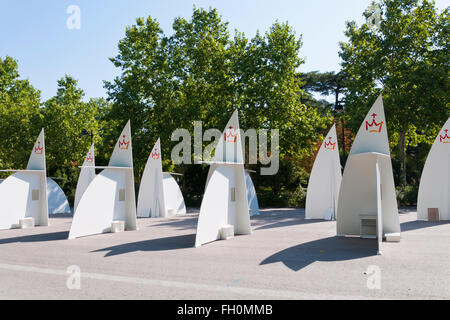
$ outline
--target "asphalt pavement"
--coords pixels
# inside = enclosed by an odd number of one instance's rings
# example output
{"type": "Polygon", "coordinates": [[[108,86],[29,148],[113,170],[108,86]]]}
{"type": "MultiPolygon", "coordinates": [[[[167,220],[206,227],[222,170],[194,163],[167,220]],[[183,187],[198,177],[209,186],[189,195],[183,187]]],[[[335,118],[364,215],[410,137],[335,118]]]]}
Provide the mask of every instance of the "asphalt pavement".
{"type": "Polygon", "coordinates": [[[0,299],[450,299],[450,222],[432,222],[416,221],[415,207],[400,210],[402,237],[401,243],[383,243],[383,255],[376,255],[376,241],[357,238],[337,238],[335,221],[304,220],[304,209],[262,209],[261,215],[251,217],[253,235],[237,236],[229,240],[213,242],[194,249],[198,210],[190,210],[187,215],[170,218],[138,218],[138,230],[90,236],[67,241],[72,218],[69,214],[50,217],[50,226],[0,231],[0,299]]]}

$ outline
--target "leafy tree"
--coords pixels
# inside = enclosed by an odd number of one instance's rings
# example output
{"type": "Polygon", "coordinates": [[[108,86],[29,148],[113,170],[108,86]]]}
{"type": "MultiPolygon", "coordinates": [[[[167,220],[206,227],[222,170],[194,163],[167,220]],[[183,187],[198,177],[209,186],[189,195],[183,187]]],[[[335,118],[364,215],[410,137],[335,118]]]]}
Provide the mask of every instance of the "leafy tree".
{"type": "MultiPolygon", "coordinates": [[[[88,136],[97,135],[96,144],[96,149],[95,160],[97,165],[108,165],[110,157],[114,148],[120,133],[118,131],[122,130],[121,123],[122,125],[122,120],[112,119],[111,116],[112,105],[104,98],[92,98],[86,103],[89,110],[96,110],[95,115],[95,119],[97,122],[98,133],[90,127],[84,128],[88,131],[88,136]]],[[[91,141],[85,135],[84,140],[91,141]]]]}
{"type": "MultiPolygon", "coordinates": [[[[110,60],[121,70],[121,75],[112,82],[105,82],[112,108],[109,118],[119,121],[131,118],[133,132],[133,149],[140,175],[152,146],[158,137],[162,138],[163,157],[168,160],[173,144],[169,144],[171,133],[177,128],[184,128],[192,132],[194,120],[203,121],[203,128],[223,128],[234,109],[239,109],[241,128],[280,128],[280,142],[281,156],[302,157],[312,153],[314,142],[320,138],[320,131],[330,123],[331,118],[321,116],[316,109],[302,103],[302,83],[296,70],[303,62],[299,57],[301,40],[287,23],[275,23],[264,36],[258,34],[250,40],[237,30],[233,39],[228,32],[228,23],[223,21],[216,9],[194,9],[190,20],[179,17],[174,20],[172,36],[164,36],[157,21],[150,17],[136,19],[136,25],[127,28],[125,36],[119,43],[119,54],[110,60]]],[[[188,169],[182,165],[183,179],[183,189],[190,192],[190,196],[195,197],[202,192],[207,169],[198,166],[188,169]]]]}
{"type": "Polygon", "coordinates": [[[46,155],[48,175],[64,179],[63,181],[58,181],[63,188],[70,199],[74,196],[78,176],[80,169],[77,167],[82,164],[85,155],[90,146],[91,140],[81,135],[82,129],[92,130],[94,134],[93,139],[95,143],[100,142],[98,117],[100,112],[96,100],[92,100],[88,103],[83,102],[84,91],[77,87],[77,81],[70,76],[66,75],[58,81],[58,87],[56,95],[45,102],[43,110],[46,138],[46,155]]]}
{"type": "Polygon", "coordinates": [[[241,121],[244,128],[260,128],[265,129],[276,128],[280,130],[280,151],[282,157],[287,156],[300,158],[311,154],[313,150],[312,146],[320,137],[317,130],[324,129],[332,120],[328,117],[322,117],[315,108],[306,105],[302,103],[303,90],[302,83],[297,70],[304,62],[300,57],[301,37],[297,37],[294,30],[286,23],[275,22],[264,37],[258,34],[251,40],[237,63],[237,77],[240,81],[243,94],[241,101],[241,107],[243,116],[241,121]]]}
{"type": "Polygon", "coordinates": [[[13,58],[6,56],[3,60],[0,56],[0,120],[0,163],[3,168],[7,168],[18,169],[25,168],[32,148],[42,126],[42,116],[40,110],[40,91],[34,88],[28,80],[19,79],[19,75],[17,62],[13,58]]]}
{"type": "MultiPolygon", "coordinates": [[[[368,109],[380,92],[383,94],[391,144],[392,147],[397,147],[401,165],[401,185],[407,185],[406,153],[409,146],[415,146],[420,142],[431,143],[438,131],[450,114],[449,102],[449,27],[448,8],[439,14],[432,0],[381,0],[373,3],[372,8],[379,7],[380,23],[376,25],[367,22],[358,27],[355,22],[348,22],[345,34],[348,38],[347,42],[340,44],[340,55],[343,61],[342,66],[349,78],[348,93],[345,98],[346,110],[350,117],[350,126],[356,131],[368,109]]],[[[373,10],[369,9],[363,15],[372,22],[373,10]]]]}
{"type": "Polygon", "coordinates": [[[346,143],[344,103],[343,96],[346,90],[347,75],[342,71],[337,73],[333,72],[328,72],[320,73],[317,71],[313,71],[301,75],[302,79],[305,81],[304,90],[309,93],[311,92],[318,93],[325,96],[334,96],[334,104],[328,104],[331,106],[333,116],[341,121],[341,147],[343,162],[344,164],[346,157],[345,153],[346,151],[345,147],[346,143]]]}

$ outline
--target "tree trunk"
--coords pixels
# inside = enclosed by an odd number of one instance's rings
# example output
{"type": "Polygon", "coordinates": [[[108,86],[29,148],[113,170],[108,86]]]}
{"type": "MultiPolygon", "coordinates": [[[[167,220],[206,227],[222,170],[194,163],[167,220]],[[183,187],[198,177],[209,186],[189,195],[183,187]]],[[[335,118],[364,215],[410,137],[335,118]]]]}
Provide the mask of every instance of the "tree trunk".
{"type": "MultiPolygon", "coordinates": [[[[185,169],[186,164],[182,163],[184,164],[181,164],[180,169],[181,167],[181,172],[182,176],[181,181],[182,181],[181,188],[184,194],[186,194],[186,167],[185,169]]],[[[191,196],[190,194],[189,196],[191,196]]]]}
{"type": "Polygon", "coordinates": [[[345,165],[346,159],[346,155],[345,138],[345,124],[343,116],[341,119],[342,133],[342,135],[341,140],[342,138],[341,144],[342,154],[343,164],[341,165],[345,165]]]}
{"type": "Polygon", "coordinates": [[[335,90],[335,114],[337,114],[337,110],[341,110],[341,121],[342,129],[341,144],[342,154],[343,166],[345,163],[346,158],[345,141],[345,128],[343,107],[339,103],[339,96],[341,88],[339,85],[335,90]]]}
{"type": "Polygon", "coordinates": [[[399,146],[398,144],[400,154],[401,164],[401,180],[400,182],[402,186],[406,186],[407,183],[406,178],[406,133],[402,131],[399,135],[399,146]]]}

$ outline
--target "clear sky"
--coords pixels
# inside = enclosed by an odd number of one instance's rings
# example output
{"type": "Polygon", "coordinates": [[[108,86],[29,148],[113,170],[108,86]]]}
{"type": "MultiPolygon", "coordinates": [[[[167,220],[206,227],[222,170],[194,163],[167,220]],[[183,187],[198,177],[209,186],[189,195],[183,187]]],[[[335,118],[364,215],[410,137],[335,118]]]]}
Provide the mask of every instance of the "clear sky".
{"type": "MultiPolygon", "coordinates": [[[[86,94],[86,98],[106,96],[102,80],[112,80],[119,72],[107,58],[117,55],[117,43],[123,37],[126,26],[134,24],[136,18],[150,15],[158,20],[165,34],[172,34],[172,20],[178,16],[190,18],[193,6],[207,8],[217,8],[223,19],[229,22],[231,34],[237,29],[245,33],[248,38],[253,37],[258,29],[263,33],[277,20],[281,22],[287,21],[303,38],[302,57],[307,61],[299,71],[330,71],[339,69],[338,43],[345,40],[343,33],[345,26],[345,21],[354,20],[361,24],[363,20],[362,13],[370,4],[372,0],[170,0],[45,0],[39,1],[17,0],[0,0],[0,58],[8,55],[18,60],[21,77],[28,78],[35,87],[42,91],[42,97],[46,99],[56,94],[56,81],[65,74],[70,74],[79,80],[79,84],[86,94]],[[77,5],[81,11],[81,28],[77,30],[69,30],[65,24],[70,15],[65,12],[70,5],[77,5]]],[[[442,9],[450,4],[450,0],[436,0],[436,5],[442,9]]]]}

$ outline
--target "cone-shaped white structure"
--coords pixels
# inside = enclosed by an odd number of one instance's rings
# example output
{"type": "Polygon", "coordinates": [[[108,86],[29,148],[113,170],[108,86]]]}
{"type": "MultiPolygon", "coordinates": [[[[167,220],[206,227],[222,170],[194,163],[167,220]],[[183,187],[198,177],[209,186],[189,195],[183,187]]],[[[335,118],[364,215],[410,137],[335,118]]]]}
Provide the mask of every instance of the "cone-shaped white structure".
{"type": "Polygon", "coordinates": [[[183,196],[178,184],[174,178],[171,173],[163,172],[163,180],[164,198],[166,211],[170,217],[171,211],[175,215],[181,215],[186,214],[186,208],[183,196]]]}
{"type": "Polygon", "coordinates": [[[75,195],[74,206],[74,212],[76,211],[79,201],[89,185],[94,179],[96,175],[95,170],[95,151],[94,144],[92,144],[85,158],[78,178],[76,191],[75,195]]]}
{"type": "Polygon", "coordinates": [[[203,244],[220,239],[220,229],[227,225],[233,225],[235,234],[251,234],[250,220],[248,203],[246,191],[246,186],[241,139],[238,120],[238,114],[236,110],[230,119],[220,140],[217,146],[213,160],[210,164],[216,165],[207,184],[200,210],[198,222],[195,246],[197,247],[203,244]]]}
{"type": "Polygon", "coordinates": [[[394,181],[393,177],[389,146],[386,123],[381,94],[368,113],[359,130],[353,144],[344,172],[340,189],[338,205],[337,224],[337,234],[342,236],[347,235],[356,235],[377,238],[380,246],[383,237],[387,234],[400,234],[400,228],[394,181]]]}
{"type": "MultiPolygon", "coordinates": [[[[257,195],[254,185],[247,169],[245,171],[246,191],[248,203],[248,206],[250,210],[250,215],[258,215],[260,214],[259,209],[259,207],[257,195]]],[[[205,191],[214,170],[219,166],[217,164],[211,163],[208,173],[206,185],[205,186],[205,191]]]]}
{"type": "Polygon", "coordinates": [[[65,194],[59,185],[51,178],[47,178],[47,190],[48,206],[48,210],[49,214],[66,213],[71,213],[71,209],[65,194]]]}
{"type": "MultiPolygon", "coordinates": [[[[64,213],[71,213],[70,206],[66,197],[63,191],[59,185],[51,178],[47,177],[47,188],[48,210],[49,214],[64,213]]],[[[5,180],[0,179],[0,184],[5,180]]]]}
{"type": "Polygon", "coordinates": [[[153,148],[148,158],[141,181],[139,190],[137,212],[138,217],[166,217],[166,211],[164,198],[163,181],[162,164],[160,143],[160,139],[158,139],[153,148]]]}
{"type": "Polygon", "coordinates": [[[27,168],[26,170],[46,170],[45,148],[45,144],[44,129],[41,129],[41,131],[36,141],[28,161],[27,168]]]}
{"type": "Polygon", "coordinates": [[[139,189],[137,213],[138,217],[166,217],[177,214],[186,214],[186,209],[183,197],[178,185],[173,177],[168,173],[162,173],[162,161],[161,154],[160,139],[158,139],[153,148],[150,154],[146,164],[139,189]]]}
{"type": "Polygon", "coordinates": [[[48,205],[46,188],[47,184],[46,179],[45,144],[44,133],[44,129],[42,129],[33,147],[26,170],[3,170],[6,171],[16,171],[0,184],[0,229],[6,229],[18,227],[21,219],[30,217],[34,218],[34,225],[48,226],[48,205]]]}
{"type": "Polygon", "coordinates": [[[258,215],[260,214],[259,209],[259,207],[257,195],[253,182],[251,178],[248,170],[245,170],[246,189],[248,205],[250,210],[250,215],[258,215]]]}
{"type": "Polygon", "coordinates": [[[438,209],[439,220],[450,220],[450,117],[444,125],[442,129],[437,136],[428,155],[424,168],[422,172],[417,201],[417,215],[419,220],[428,220],[428,209],[438,209]]]}
{"type": "Polygon", "coordinates": [[[324,140],[318,152],[311,172],[307,191],[305,215],[305,219],[324,219],[328,220],[335,219],[337,211],[339,191],[342,178],[341,167],[337,140],[336,127],[333,125],[324,140]]]}
{"type": "Polygon", "coordinates": [[[99,168],[106,168],[99,174],[98,174],[88,186],[81,198],[75,211],[69,235],[69,239],[111,231],[112,222],[123,222],[126,230],[136,230],[136,209],[134,183],[132,153],[130,121],[128,121],[119,138],[114,149],[108,166],[99,168]]]}

